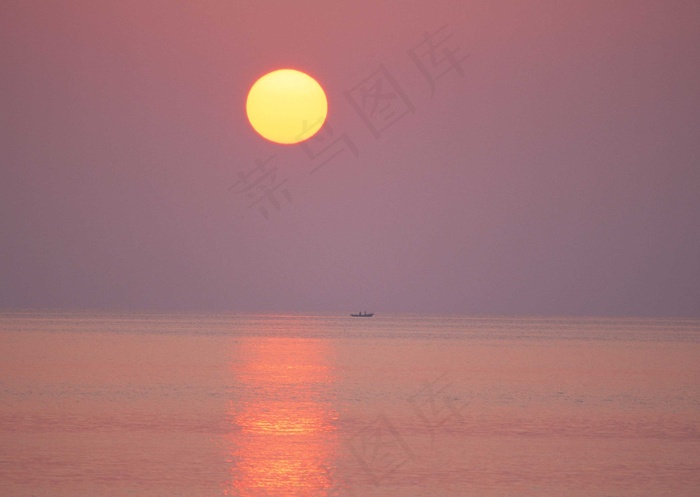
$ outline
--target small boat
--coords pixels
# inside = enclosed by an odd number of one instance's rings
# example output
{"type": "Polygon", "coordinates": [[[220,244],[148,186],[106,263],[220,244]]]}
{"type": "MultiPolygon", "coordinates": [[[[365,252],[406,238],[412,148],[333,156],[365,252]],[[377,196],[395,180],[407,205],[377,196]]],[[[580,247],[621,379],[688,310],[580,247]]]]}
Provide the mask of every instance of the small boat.
{"type": "Polygon", "coordinates": [[[368,313],[365,311],[366,312],[361,312],[357,314],[351,314],[351,317],[371,317],[375,314],[373,313],[368,313]]]}

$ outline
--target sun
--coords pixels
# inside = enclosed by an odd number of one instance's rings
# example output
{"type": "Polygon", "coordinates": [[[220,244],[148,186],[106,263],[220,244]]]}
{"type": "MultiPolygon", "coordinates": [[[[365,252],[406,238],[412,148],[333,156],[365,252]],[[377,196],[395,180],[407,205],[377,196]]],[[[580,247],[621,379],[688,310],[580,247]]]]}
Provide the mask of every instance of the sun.
{"type": "Polygon", "coordinates": [[[246,113],[252,126],[258,134],[271,141],[282,144],[294,144],[310,138],[320,130],[327,116],[328,106],[325,92],[319,83],[309,75],[294,69],[279,69],[264,75],[255,82],[249,92],[246,104],[246,113]]]}

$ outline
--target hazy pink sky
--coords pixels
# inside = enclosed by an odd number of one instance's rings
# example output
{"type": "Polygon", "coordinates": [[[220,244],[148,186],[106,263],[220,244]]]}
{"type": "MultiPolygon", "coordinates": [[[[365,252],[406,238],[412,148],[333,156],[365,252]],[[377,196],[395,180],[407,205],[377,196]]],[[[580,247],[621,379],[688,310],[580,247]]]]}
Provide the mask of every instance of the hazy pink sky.
{"type": "Polygon", "coordinates": [[[221,1],[201,2],[149,1],[3,1],[0,7],[0,60],[2,71],[0,154],[0,308],[99,308],[173,310],[396,311],[469,314],[700,315],[700,2],[689,1],[332,1],[221,1]],[[246,91],[258,76],[287,66],[312,74],[327,89],[330,112],[322,137],[305,148],[272,144],[256,135],[245,118],[246,91]],[[244,192],[239,173],[255,183],[256,164],[275,156],[265,167],[272,173],[244,192]],[[426,38],[433,42],[434,65],[426,38]]]}

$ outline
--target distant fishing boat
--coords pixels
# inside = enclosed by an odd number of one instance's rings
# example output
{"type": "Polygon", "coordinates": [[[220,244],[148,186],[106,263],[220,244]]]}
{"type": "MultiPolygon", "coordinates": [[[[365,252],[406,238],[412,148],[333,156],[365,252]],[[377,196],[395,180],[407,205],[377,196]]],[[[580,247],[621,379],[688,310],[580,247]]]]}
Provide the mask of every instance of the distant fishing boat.
{"type": "Polygon", "coordinates": [[[351,314],[351,317],[371,317],[375,314],[373,313],[368,313],[365,311],[366,312],[362,312],[355,314],[351,314]]]}

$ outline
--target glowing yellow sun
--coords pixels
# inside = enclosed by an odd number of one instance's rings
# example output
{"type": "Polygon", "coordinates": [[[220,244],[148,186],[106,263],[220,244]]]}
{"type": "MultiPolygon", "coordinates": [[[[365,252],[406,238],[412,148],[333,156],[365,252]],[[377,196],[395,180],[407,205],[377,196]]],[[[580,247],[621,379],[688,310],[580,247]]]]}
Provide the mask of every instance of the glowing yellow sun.
{"type": "Polygon", "coordinates": [[[282,69],[268,73],[257,80],[251,88],[247,98],[246,107],[247,116],[252,126],[261,136],[276,143],[291,144],[303,141],[313,136],[321,127],[325,121],[328,109],[326,95],[318,82],[305,73],[291,69],[282,69]]]}

